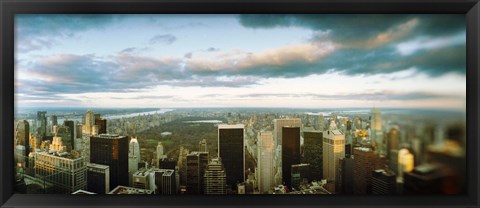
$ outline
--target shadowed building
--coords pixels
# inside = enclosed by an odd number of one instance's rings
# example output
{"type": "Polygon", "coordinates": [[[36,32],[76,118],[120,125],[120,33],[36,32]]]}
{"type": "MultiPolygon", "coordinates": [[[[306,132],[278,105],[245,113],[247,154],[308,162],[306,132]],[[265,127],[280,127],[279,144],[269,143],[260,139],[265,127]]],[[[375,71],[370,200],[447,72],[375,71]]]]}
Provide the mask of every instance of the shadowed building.
{"type": "Polygon", "coordinates": [[[97,136],[92,136],[90,139],[90,162],[110,166],[110,188],[115,188],[120,185],[129,185],[128,168],[128,157],[129,141],[127,136],[123,136],[107,134],[102,134],[97,136]]]}
{"type": "Polygon", "coordinates": [[[235,125],[218,125],[218,155],[221,159],[227,174],[227,184],[232,187],[232,190],[236,190],[236,184],[245,181],[245,167],[244,128],[244,124],[239,124],[235,125]]]}
{"type": "Polygon", "coordinates": [[[190,194],[202,194],[203,192],[203,176],[206,168],[208,164],[208,153],[206,152],[191,152],[191,153],[187,155],[186,159],[187,163],[187,172],[186,170],[187,178],[187,184],[186,182],[187,189],[187,193],[190,194]]]}
{"type": "Polygon", "coordinates": [[[110,175],[109,170],[109,166],[91,163],[87,163],[87,189],[88,191],[100,194],[105,194],[109,192],[110,192],[110,183],[109,185],[110,180],[109,179],[110,175]]]}
{"type": "Polygon", "coordinates": [[[303,147],[304,151],[304,155],[302,163],[310,163],[311,179],[320,181],[323,177],[323,143],[322,145],[323,139],[323,131],[303,131],[304,143],[303,147]]]}
{"type": "Polygon", "coordinates": [[[300,127],[283,127],[282,130],[282,180],[288,188],[292,188],[291,173],[292,165],[298,164],[301,162],[300,159],[300,127]]]}
{"type": "Polygon", "coordinates": [[[354,184],[353,188],[354,194],[368,194],[372,193],[372,171],[374,170],[383,168],[385,165],[385,158],[383,158],[374,153],[374,151],[370,148],[362,147],[358,147],[353,149],[354,161],[354,184]]]}
{"type": "Polygon", "coordinates": [[[227,185],[226,180],[227,176],[224,168],[220,158],[213,158],[208,165],[204,175],[204,193],[207,194],[226,194],[227,192],[227,185]]]}

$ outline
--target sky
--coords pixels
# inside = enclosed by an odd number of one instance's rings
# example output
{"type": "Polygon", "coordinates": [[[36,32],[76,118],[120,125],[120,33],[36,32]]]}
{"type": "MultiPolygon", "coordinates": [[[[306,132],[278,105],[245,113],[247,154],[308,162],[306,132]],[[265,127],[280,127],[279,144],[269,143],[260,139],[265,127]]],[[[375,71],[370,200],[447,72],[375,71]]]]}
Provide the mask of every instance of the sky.
{"type": "Polygon", "coordinates": [[[182,15],[92,15],[22,14],[15,17],[15,98],[17,107],[108,107],[131,108],[142,107],[165,108],[188,107],[271,107],[294,108],[407,108],[464,109],[466,97],[466,29],[464,15],[398,15],[390,14],[382,15],[360,14],[354,15],[306,14],[182,15]]]}

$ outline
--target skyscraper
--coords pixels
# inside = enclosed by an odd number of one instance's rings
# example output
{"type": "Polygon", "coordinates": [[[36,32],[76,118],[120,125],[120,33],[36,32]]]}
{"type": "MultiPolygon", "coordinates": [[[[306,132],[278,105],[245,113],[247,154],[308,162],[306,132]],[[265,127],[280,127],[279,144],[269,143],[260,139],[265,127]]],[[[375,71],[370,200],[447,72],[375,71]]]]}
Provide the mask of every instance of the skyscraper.
{"type": "Polygon", "coordinates": [[[173,169],[159,169],[155,168],[151,170],[155,173],[155,182],[156,188],[155,193],[158,194],[175,194],[177,191],[175,170],[173,169]]]}
{"type": "Polygon", "coordinates": [[[158,142],[158,144],[156,148],[156,156],[157,160],[161,160],[167,158],[167,155],[164,154],[164,147],[162,143],[163,142],[158,142]]]}
{"type": "Polygon", "coordinates": [[[274,148],[273,133],[270,131],[266,132],[258,132],[258,145],[257,149],[258,153],[257,164],[257,169],[258,173],[257,173],[259,188],[260,193],[268,193],[274,185],[274,174],[273,170],[274,148]]]}
{"type": "Polygon", "coordinates": [[[301,122],[300,118],[291,118],[287,119],[274,119],[274,145],[275,149],[277,146],[282,144],[282,128],[286,126],[293,127],[301,127],[301,122]]]}
{"type": "Polygon", "coordinates": [[[187,163],[187,172],[186,170],[187,176],[187,193],[192,194],[199,194],[203,193],[203,176],[206,168],[208,164],[208,153],[206,152],[191,152],[191,153],[187,155],[186,159],[187,163]]]}
{"type": "Polygon", "coordinates": [[[244,124],[231,125],[219,124],[218,127],[218,157],[220,157],[227,173],[227,184],[232,187],[232,190],[236,190],[236,184],[245,181],[245,167],[244,128],[244,124]]]}
{"type": "MultiPolygon", "coordinates": [[[[17,150],[16,146],[20,145],[23,146],[24,151],[20,153],[16,152],[17,163],[19,161],[18,157],[24,157],[20,159],[20,161],[22,161],[28,163],[27,159],[30,152],[30,144],[29,146],[30,140],[30,127],[28,121],[24,120],[20,120],[17,124],[15,128],[15,140],[14,144],[15,146],[15,150],[17,150]]],[[[21,164],[24,165],[28,166],[28,164],[21,164]]]]}
{"type": "Polygon", "coordinates": [[[383,168],[385,165],[385,158],[383,158],[374,153],[374,151],[370,148],[362,147],[358,147],[353,149],[354,161],[354,194],[368,194],[372,193],[372,185],[371,181],[372,175],[372,171],[374,170],[383,168]]]}
{"type": "Polygon", "coordinates": [[[207,142],[206,139],[202,139],[199,143],[199,152],[208,152],[207,146],[207,142]]]}
{"type": "Polygon", "coordinates": [[[88,110],[86,114],[85,120],[84,131],[85,134],[91,134],[92,132],[92,127],[95,123],[93,122],[95,122],[94,118],[94,114],[92,110],[88,110]]]}
{"type": "Polygon", "coordinates": [[[351,155],[346,155],[345,158],[341,158],[340,161],[340,167],[339,174],[340,178],[340,183],[339,187],[342,194],[353,194],[353,183],[354,177],[353,172],[354,164],[354,160],[351,155]]]}
{"type": "Polygon", "coordinates": [[[274,158],[274,167],[275,181],[275,185],[279,185],[283,183],[282,168],[282,146],[281,148],[282,142],[282,129],[284,126],[297,127],[301,127],[301,122],[300,118],[290,118],[286,119],[275,119],[273,120],[274,124],[274,152],[275,150],[274,158]]]}
{"type": "Polygon", "coordinates": [[[52,115],[51,118],[52,126],[58,125],[58,117],[56,115],[52,115]]]}
{"type": "Polygon", "coordinates": [[[205,169],[204,180],[204,193],[207,194],[226,194],[227,182],[227,176],[225,170],[223,166],[220,158],[213,158],[209,163],[206,170],[205,169]]]}
{"type": "Polygon", "coordinates": [[[74,146],[75,142],[74,143],[75,139],[75,125],[74,121],[66,120],[65,120],[63,125],[67,127],[68,127],[68,131],[70,134],[71,147],[70,147],[72,150],[75,149],[75,144],[74,146]]]}
{"type": "Polygon", "coordinates": [[[387,143],[387,158],[390,158],[391,151],[394,150],[398,150],[400,143],[400,138],[399,131],[396,129],[398,128],[393,128],[388,132],[387,143]]]}
{"type": "MultiPolygon", "coordinates": [[[[338,171],[339,160],[345,157],[345,135],[338,130],[327,130],[329,131],[324,131],[323,136],[323,178],[328,180],[327,182],[335,183],[337,177],[338,171]]],[[[329,192],[335,193],[335,188],[334,188],[329,192]]]]}
{"type": "Polygon", "coordinates": [[[138,168],[138,164],[140,161],[140,149],[138,141],[136,137],[132,137],[130,140],[129,145],[128,163],[129,175],[129,183],[132,183],[132,178],[134,173],[138,171],[139,167],[138,168]]]}
{"type": "Polygon", "coordinates": [[[325,127],[325,123],[324,116],[325,115],[322,114],[318,115],[317,120],[316,130],[321,131],[323,132],[325,127]]]}
{"type": "Polygon", "coordinates": [[[109,192],[110,192],[110,181],[109,179],[110,175],[109,166],[92,163],[87,163],[87,189],[88,191],[100,194],[105,194],[109,192]]]}
{"type": "Polygon", "coordinates": [[[371,136],[375,146],[375,152],[378,154],[385,155],[385,149],[383,135],[382,126],[381,111],[378,109],[373,108],[372,112],[371,129],[372,131],[371,136]]]}
{"type": "Polygon", "coordinates": [[[110,189],[114,188],[120,185],[124,185],[128,186],[128,169],[128,154],[129,144],[128,137],[124,136],[115,135],[109,134],[100,134],[102,135],[94,136],[90,137],[90,162],[104,165],[108,165],[110,168],[110,189]]]}
{"type": "MultiPolygon", "coordinates": [[[[98,134],[106,134],[107,132],[107,120],[103,118],[95,118],[95,125],[98,126],[98,134]]],[[[94,114],[97,115],[101,115],[99,114],[94,114]]]]}
{"type": "Polygon", "coordinates": [[[281,156],[282,162],[282,180],[288,188],[292,188],[291,175],[291,171],[292,165],[300,163],[300,127],[294,127],[284,126],[282,129],[282,158],[281,156]]]}
{"type": "Polygon", "coordinates": [[[47,122],[46,111],[38,111],[37,114],[37,136],[41,138],[43,141],[43,139],[46,135],[47,131],[47,122]]]}
{"type": "Polygon", "coordinates": [[[323,177],[323,131],[315,130],[311,130],[309,131],[304,131],[303,134],[304,142],[303,149],[304,155],[302,163],[310,163],[310,168],[312,180],[321,180],[323,177]]]}

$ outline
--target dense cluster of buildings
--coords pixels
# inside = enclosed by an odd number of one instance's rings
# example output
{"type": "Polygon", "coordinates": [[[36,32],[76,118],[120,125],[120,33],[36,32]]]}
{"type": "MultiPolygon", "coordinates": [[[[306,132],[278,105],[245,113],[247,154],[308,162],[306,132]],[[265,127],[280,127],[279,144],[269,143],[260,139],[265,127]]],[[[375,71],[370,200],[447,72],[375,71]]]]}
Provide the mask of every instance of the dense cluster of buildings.
{"type": "MultiPolygon", "coordinates": [[[[432,130],[422,134],[402,136],[398,126],[383,127],[382,113],[375,108],[368,119],[357,117],[351,118],[332,115],[327,118],[322,114],[313,117],[309,115],[274,118],[266,117],[272,123],[255,124],[255,120],[226,124],[217,124],[217,144],[210,144],[204,139],[199,141],[197,150],[191,151],[179,147],[178,158],[168,157],[161,141],[157,145],[152,162],[142,161],[140,144],[137,137],[108,133],[107,120],[89,109],[82,122],[66,120],[61,125],[54,114],[48,120],[46,111],[38,111],[33,128],[27,120],[16,121],[14,142],[17,186],[25,186],[33,184],[44,193],[105,194],[403,194],[430,193],[452,194],[464,192],[465,156],[461,141],[465,136],[464,129],[458,126],[448,127],[443,131],[432,130]],[[246,167],[246,154],[251,154],[255,163],[254,170],[246,167]],[[217,145],[218,152],[209,152],[208,145],[217,145]]],[[[28,192],[28,188],[17,188],[28,192]]]]}

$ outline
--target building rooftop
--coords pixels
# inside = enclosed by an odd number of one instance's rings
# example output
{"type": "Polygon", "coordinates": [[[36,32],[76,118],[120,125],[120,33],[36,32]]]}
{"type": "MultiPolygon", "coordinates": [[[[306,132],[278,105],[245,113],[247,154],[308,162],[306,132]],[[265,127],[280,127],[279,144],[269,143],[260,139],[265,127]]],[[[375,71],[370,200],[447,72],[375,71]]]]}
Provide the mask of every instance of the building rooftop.
{"type": "Polygon", "coordinates": [[[123,138],[127,136],[121,136],[117,134],[100,134],[97,136],[93,136],[91,137],[98,138],[110,139],[114,139],[123,138]]]}
{"type": "Polygon", "coordinates": [[[72,193],[73,194],[96,194],[96,193],[83,190],[78,190],[72,193]]]}
{"type": "Polygon", "coordinates": [[[109,169],[109,166],[107,165],[98,164],[94,163],[87,163],[87,167],[91,167],[101,169],[109,169]]]}
{"type": "Polygon", "coordinates": [[[367,147],[356,147],[353,149],[359,150],[364,152],[368,152],[373,150],[372,149],[367,147]]]}
{"type": "Polygon", "coordinates": [[[242,129],[244,128],[244,124],[219,124],[218,127],[218,129],[238,129],[242,128],[242,129]]]}
{"type": "Polygon", "coordinates": [[[121,186],[117,186],[117,187],[108,193],[109,194],[152,194],[153,192],[152,190],[142,189],[131,187],[121,186]]]}

